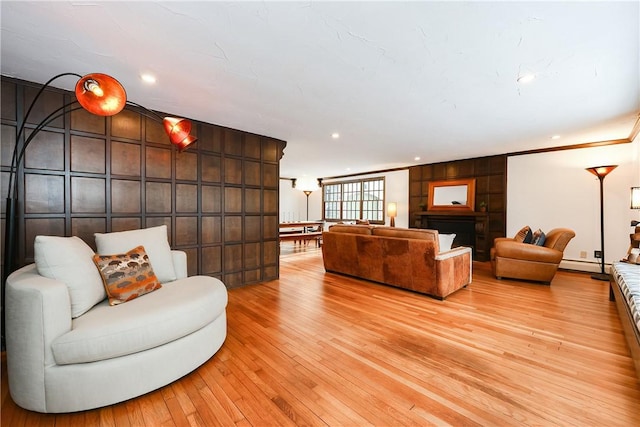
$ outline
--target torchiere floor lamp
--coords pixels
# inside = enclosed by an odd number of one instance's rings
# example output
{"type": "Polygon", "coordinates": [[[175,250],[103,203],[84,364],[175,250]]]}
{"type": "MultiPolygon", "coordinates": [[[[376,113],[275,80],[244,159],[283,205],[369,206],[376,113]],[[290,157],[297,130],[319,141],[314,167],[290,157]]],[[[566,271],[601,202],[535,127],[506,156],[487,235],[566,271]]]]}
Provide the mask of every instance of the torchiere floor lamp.
{"type": "Polygon", "coordinates": [[[303,190],[303,192],[306,196],[306,219],[308,222],[309,218],[309,198],[310,194],[314,191],[310,190],[303,190]]]}
{"type": "Polygon", "coordinates": [[[604,216],[603,183],[605,177],[615,169],[618,165],[610,165],[606,166],[602,166],[586,168],[586,170],[598,177],[600,185],[600,223],[601,245],[601,272],[593,274],[591,278],[596,280],[609,281],[609,275],[605,273],[605,257],[604,240],[605,242],[604,233],[604,216]]]}

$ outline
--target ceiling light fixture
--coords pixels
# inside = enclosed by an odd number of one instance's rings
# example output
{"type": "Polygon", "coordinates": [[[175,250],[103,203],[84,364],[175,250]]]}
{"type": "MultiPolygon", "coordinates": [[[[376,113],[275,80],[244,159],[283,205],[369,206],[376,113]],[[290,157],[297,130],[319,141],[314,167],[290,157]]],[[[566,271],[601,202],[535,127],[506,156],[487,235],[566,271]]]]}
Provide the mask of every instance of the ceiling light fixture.
{"type": "Polygon", "coordinates": [[[550,137],[552,138],[550,139],[556,140],[561,138],[561,136],[559,135],[554,135],[550,137]]]}
{"type": "Polygon", "coordinates": [[[146,73],[141,75],[141,79],[146,83],[151,84],[155,84],[157,80],[156,81],[156,77],[151,74],[146,73]]]}
{"type": "Polygon", "coordinates": [[[340,137],[339,133],[335,132],[336,133],[332,133],[331,136],[334,139],[338,139],[340,137]]]}
{"type": "Polygon", "coordinates": [[[518,77],[517,80],[518,83],[529,83],[533,81],[536,77],[535,74],[525,74],[518,77]]]}
{"type": "Polygon", "coordinates": [[[417,157],[414,157],[414,161],[419,161],[421,158],[419,156],[415,156],[417,157]]]}

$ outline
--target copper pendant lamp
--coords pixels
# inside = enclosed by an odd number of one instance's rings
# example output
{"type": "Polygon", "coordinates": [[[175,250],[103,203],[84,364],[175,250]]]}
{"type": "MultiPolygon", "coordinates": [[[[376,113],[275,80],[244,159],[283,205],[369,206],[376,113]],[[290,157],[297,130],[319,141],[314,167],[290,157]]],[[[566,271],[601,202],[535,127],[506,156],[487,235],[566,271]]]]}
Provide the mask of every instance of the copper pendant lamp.
{"type": "Polygon", "coordinates": [[[197,141],[197,138],[191,135],[187,135],[182,141],[176,142],[172,142],[177,148],[179,152],[182,152],[192,144],[197,141]]]}
{"type": "Polygon", "coordinates": [[[101,116],[111,116],[117,114],[125,107],[127,99],[124,87],[114,78],[105,74],[95,73],[86,75],[78,80],[75,89],[76,98],[83,108],[93,114],[101,116]]]}
{"type": "Polygon", "coordinates": [[[198,139],[190,135],[192,124],[186,119],[171,117],[165,117],[163,120],[163,124],[166,132],[169,136],[171,143],[175,145],[181,152],[198,139]]]}

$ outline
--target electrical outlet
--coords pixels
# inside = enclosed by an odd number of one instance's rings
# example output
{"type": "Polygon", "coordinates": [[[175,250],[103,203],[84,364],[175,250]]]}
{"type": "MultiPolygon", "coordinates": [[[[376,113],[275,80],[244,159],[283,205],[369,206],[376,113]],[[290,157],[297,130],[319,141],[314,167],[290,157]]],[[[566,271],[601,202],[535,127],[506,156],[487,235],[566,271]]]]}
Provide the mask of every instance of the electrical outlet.
{"type": "Polygon", "coordinates": [[[580,254],[580,258],[585,259],[587,258],[587,251],[581,251],[580,254]]]}
{"type": "Polygon", "coordinates": [[[602,258],[602,252],[599,250],[595,250],[594,253],[594,258],[598,258],[596,259],[602,258]]]}

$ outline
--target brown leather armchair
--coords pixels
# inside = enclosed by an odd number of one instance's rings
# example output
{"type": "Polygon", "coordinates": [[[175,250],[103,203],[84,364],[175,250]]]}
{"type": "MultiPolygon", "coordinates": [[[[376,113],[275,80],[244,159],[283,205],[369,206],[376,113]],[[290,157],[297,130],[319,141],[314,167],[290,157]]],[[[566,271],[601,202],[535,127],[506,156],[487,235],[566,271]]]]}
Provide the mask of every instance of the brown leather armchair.
{"type": "Polygon", "coordinates": [[[575,235],[575,231],[565,228],[557,228],[547,232],[544,246],[538,246],[533,244],[520,242],[513,238],[496,238],[490,256],[493,272],[498,279],[505,278],[511,278],[543,282],[549,286],[555,274],[562,259],[564,250],[568,243],[575,235]]]}

